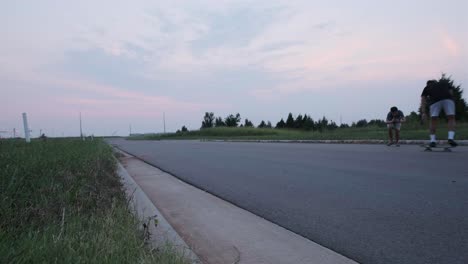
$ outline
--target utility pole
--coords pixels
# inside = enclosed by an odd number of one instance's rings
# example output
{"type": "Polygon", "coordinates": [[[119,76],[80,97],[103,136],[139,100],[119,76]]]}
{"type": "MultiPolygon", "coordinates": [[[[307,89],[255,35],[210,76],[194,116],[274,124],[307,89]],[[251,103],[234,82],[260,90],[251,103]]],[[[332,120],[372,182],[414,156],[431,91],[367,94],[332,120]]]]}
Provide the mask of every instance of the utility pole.
{"type": "Polygon", "coordinates": [[[13,131],[13,138],[16,138],[16,128],[14,128],[13,131]]]}
{"type": "Polygon", "coordinates": [[[164,135],[166,133],[166,129],[165,116],[165,112],[163,112],[163,116],[164,130],[164,135]]]}
{"type": "Polygon", "coordinates": [[[23,122],[25,134],[25,139],[27,143],[30,143],[30,132],[27,119],[27,114],[25,113],[22,114],[23,118],[23,122]]]}
{"type": "Polygon", "coordinates": [[[84,139],[83,138],[82,127],[82,123],[81,112],[80,112],[79,116],[80,120],[79,118],[80,124],[80,137],[83,141],[84,139]]]}
{"type": "Polygon", "coordinates": [[[129,128],[129,136],[133,135],[132,134],[132,127],[130,123],[129,128]]]}

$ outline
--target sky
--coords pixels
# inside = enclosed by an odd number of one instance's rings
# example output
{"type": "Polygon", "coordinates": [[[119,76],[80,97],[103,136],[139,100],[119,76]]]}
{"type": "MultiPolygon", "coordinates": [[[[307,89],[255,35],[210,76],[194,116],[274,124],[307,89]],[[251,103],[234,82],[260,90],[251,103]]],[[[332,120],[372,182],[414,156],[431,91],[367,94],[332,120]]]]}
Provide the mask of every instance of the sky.
{"type": "Polygon", "coordinates": [[[396,106],[406,114],[418,109],[422,90],[428,79],[437,79],[446,72],[468,95],[468,0],[414,0],[410,1],[340,0],[319,1],[303,0],[212,0],[172,1],[140,0],[129,1],[113,0],[52,1],[0,0],[0,132],[1,137],[11,136],[15,127],[18,136],[23,134],[22,112],[27,113],[33,137],[41,132],[51,136],[79,136],[79,117],[81,112],[84,133],[90,135],[128,135],[131,126],[133,133],[164,132],[164,118],[166,131],[173,132],[185,125],[190,130],[199,129],[205,112],[214,112],[216,117],[239,113],[243,119],[247,118],[257,125],[263,120],[276,124],[282,118],[286,119],[288,113],[309,115],[316,120],[324,116],[338,124],[367,119],[384,119],[391,106],[396,106]]]}

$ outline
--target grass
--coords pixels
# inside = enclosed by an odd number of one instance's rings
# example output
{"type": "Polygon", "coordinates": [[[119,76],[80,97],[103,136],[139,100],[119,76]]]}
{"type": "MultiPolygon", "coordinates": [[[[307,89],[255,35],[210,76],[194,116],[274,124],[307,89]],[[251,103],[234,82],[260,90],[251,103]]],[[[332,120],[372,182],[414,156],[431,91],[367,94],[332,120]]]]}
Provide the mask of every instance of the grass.
{"type": "Polygon", "coordinates": [[[115,173],[116,164],[111,148],[101,140],[87,141],[60,139],[59,140],[35,141],[28,144],[21,141],[7,140],[0,141],[0,263],[178,263],[189,263],[168,247],[157,251],[145,246],[144,232],[138,228],[141,224],[129,211],[126,198],[119,180],[115,173]]]}
{"type": "MultiPolygon", "coordinates": [[[[128,139],[141,140],[183,139],[208,139],[269,140],[366,140],[370,139],[381,140],[387,140],[388,133],[386,128],[372,126],[361,128],[339,128],[334,130],[314,131],[310,131],[286,129],[271,129],[249,128],[231,128],[223,127],[206,129],[179,133],[175,133],[152,135],[148,135],[131,137],[128,139]]],[[[428,128],[419,124],[409,124],[402,124],[401,135],[402,140],[428,139],[428,128]]],[[[457,125],[457,130],[456,139],[468,139],[468,123],[462,123],[457,125]]],[[[441,124],[437,131],[437,138],[442,139],[447,139],[447,128],[446,124],[441,124]]]]}

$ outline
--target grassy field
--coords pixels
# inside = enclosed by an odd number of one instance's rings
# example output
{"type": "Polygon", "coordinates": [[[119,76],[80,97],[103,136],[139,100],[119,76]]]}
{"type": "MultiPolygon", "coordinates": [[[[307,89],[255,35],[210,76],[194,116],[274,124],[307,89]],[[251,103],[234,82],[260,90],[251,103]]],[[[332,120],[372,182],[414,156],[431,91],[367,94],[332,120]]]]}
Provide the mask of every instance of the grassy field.
{"type": "Polygon", "coordinates": [[[115,173],[116,166],[111,148],[101,140],[87,141],[61,139],[60,140],[34,141],[27,145],[24,141],[0,140],[0,263],[178,263],[188,263],[169,248],[156,251],[146,246],[143,231],[138,229],[141,224],[130,212],[127,207],[127,201],[118,178],[115,173]]]}
{"type": "MultiPolygon", "coordinates": [[[[368,139],[383,140],[388,140],[388,133],[386,128],[378,127],[350,128],[339,128],[334,130],[314,131],[293,130],[285,129],[271,129],[249,128],[233,128],[221,127],[178,133],[174,133],[154,135],[150,135],[130,137],[130,139],[140,140],[141,139],[151,140],[174,139],[228,139],[265,140],[364,140],[368,139]]],[[[401,131],[401,140],[411,140],[418,139],[425,140],[429,138],[427,127],[419,124],[403,124],[401,131]]],[[[456,139],[468,139],[468,123],[457,124],[456,139]]],[[[446,124],[441,124],[437,132],[437,139],[447,139],[447,129],[446,124]]]]}

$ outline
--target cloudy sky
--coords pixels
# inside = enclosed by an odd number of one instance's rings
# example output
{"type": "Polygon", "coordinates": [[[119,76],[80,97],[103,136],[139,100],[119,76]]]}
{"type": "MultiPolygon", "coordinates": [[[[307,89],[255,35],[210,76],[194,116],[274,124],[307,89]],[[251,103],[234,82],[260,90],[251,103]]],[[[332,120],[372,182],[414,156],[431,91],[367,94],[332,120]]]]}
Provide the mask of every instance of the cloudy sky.
{"type": "Polygon", "coordinates": [[[274,124],[290,112],[294,115],[308,113],[315,119],[325,116],[338,123],[348,123],[362,119],[383,119],[391,106],[395,105],[408,114],[418,108],[419,97],[427,79],[439,78],[443,71],[450,75],[468,93],[468,0],[397,0],[391,1],[359,0],[355,1],[341,0],[318,1],[304,0],[193,0],[149,1],[93,0],[65,1],[1,0],[0,5],[0,131],[22,130],[21,113],[27,112],[33,133],[36,137],[40,130],[51,136],[71,136],[79,134],[79,113],[83,114],[83,132],[98,135],[127,135],[131,124],[134,132],[162,132],[164,112],[167,131],[175,131],[184,125],[191,129],[199,129],[205,111],[223,117],[236,112],[258,124],[263,119],[274,124]]]}

